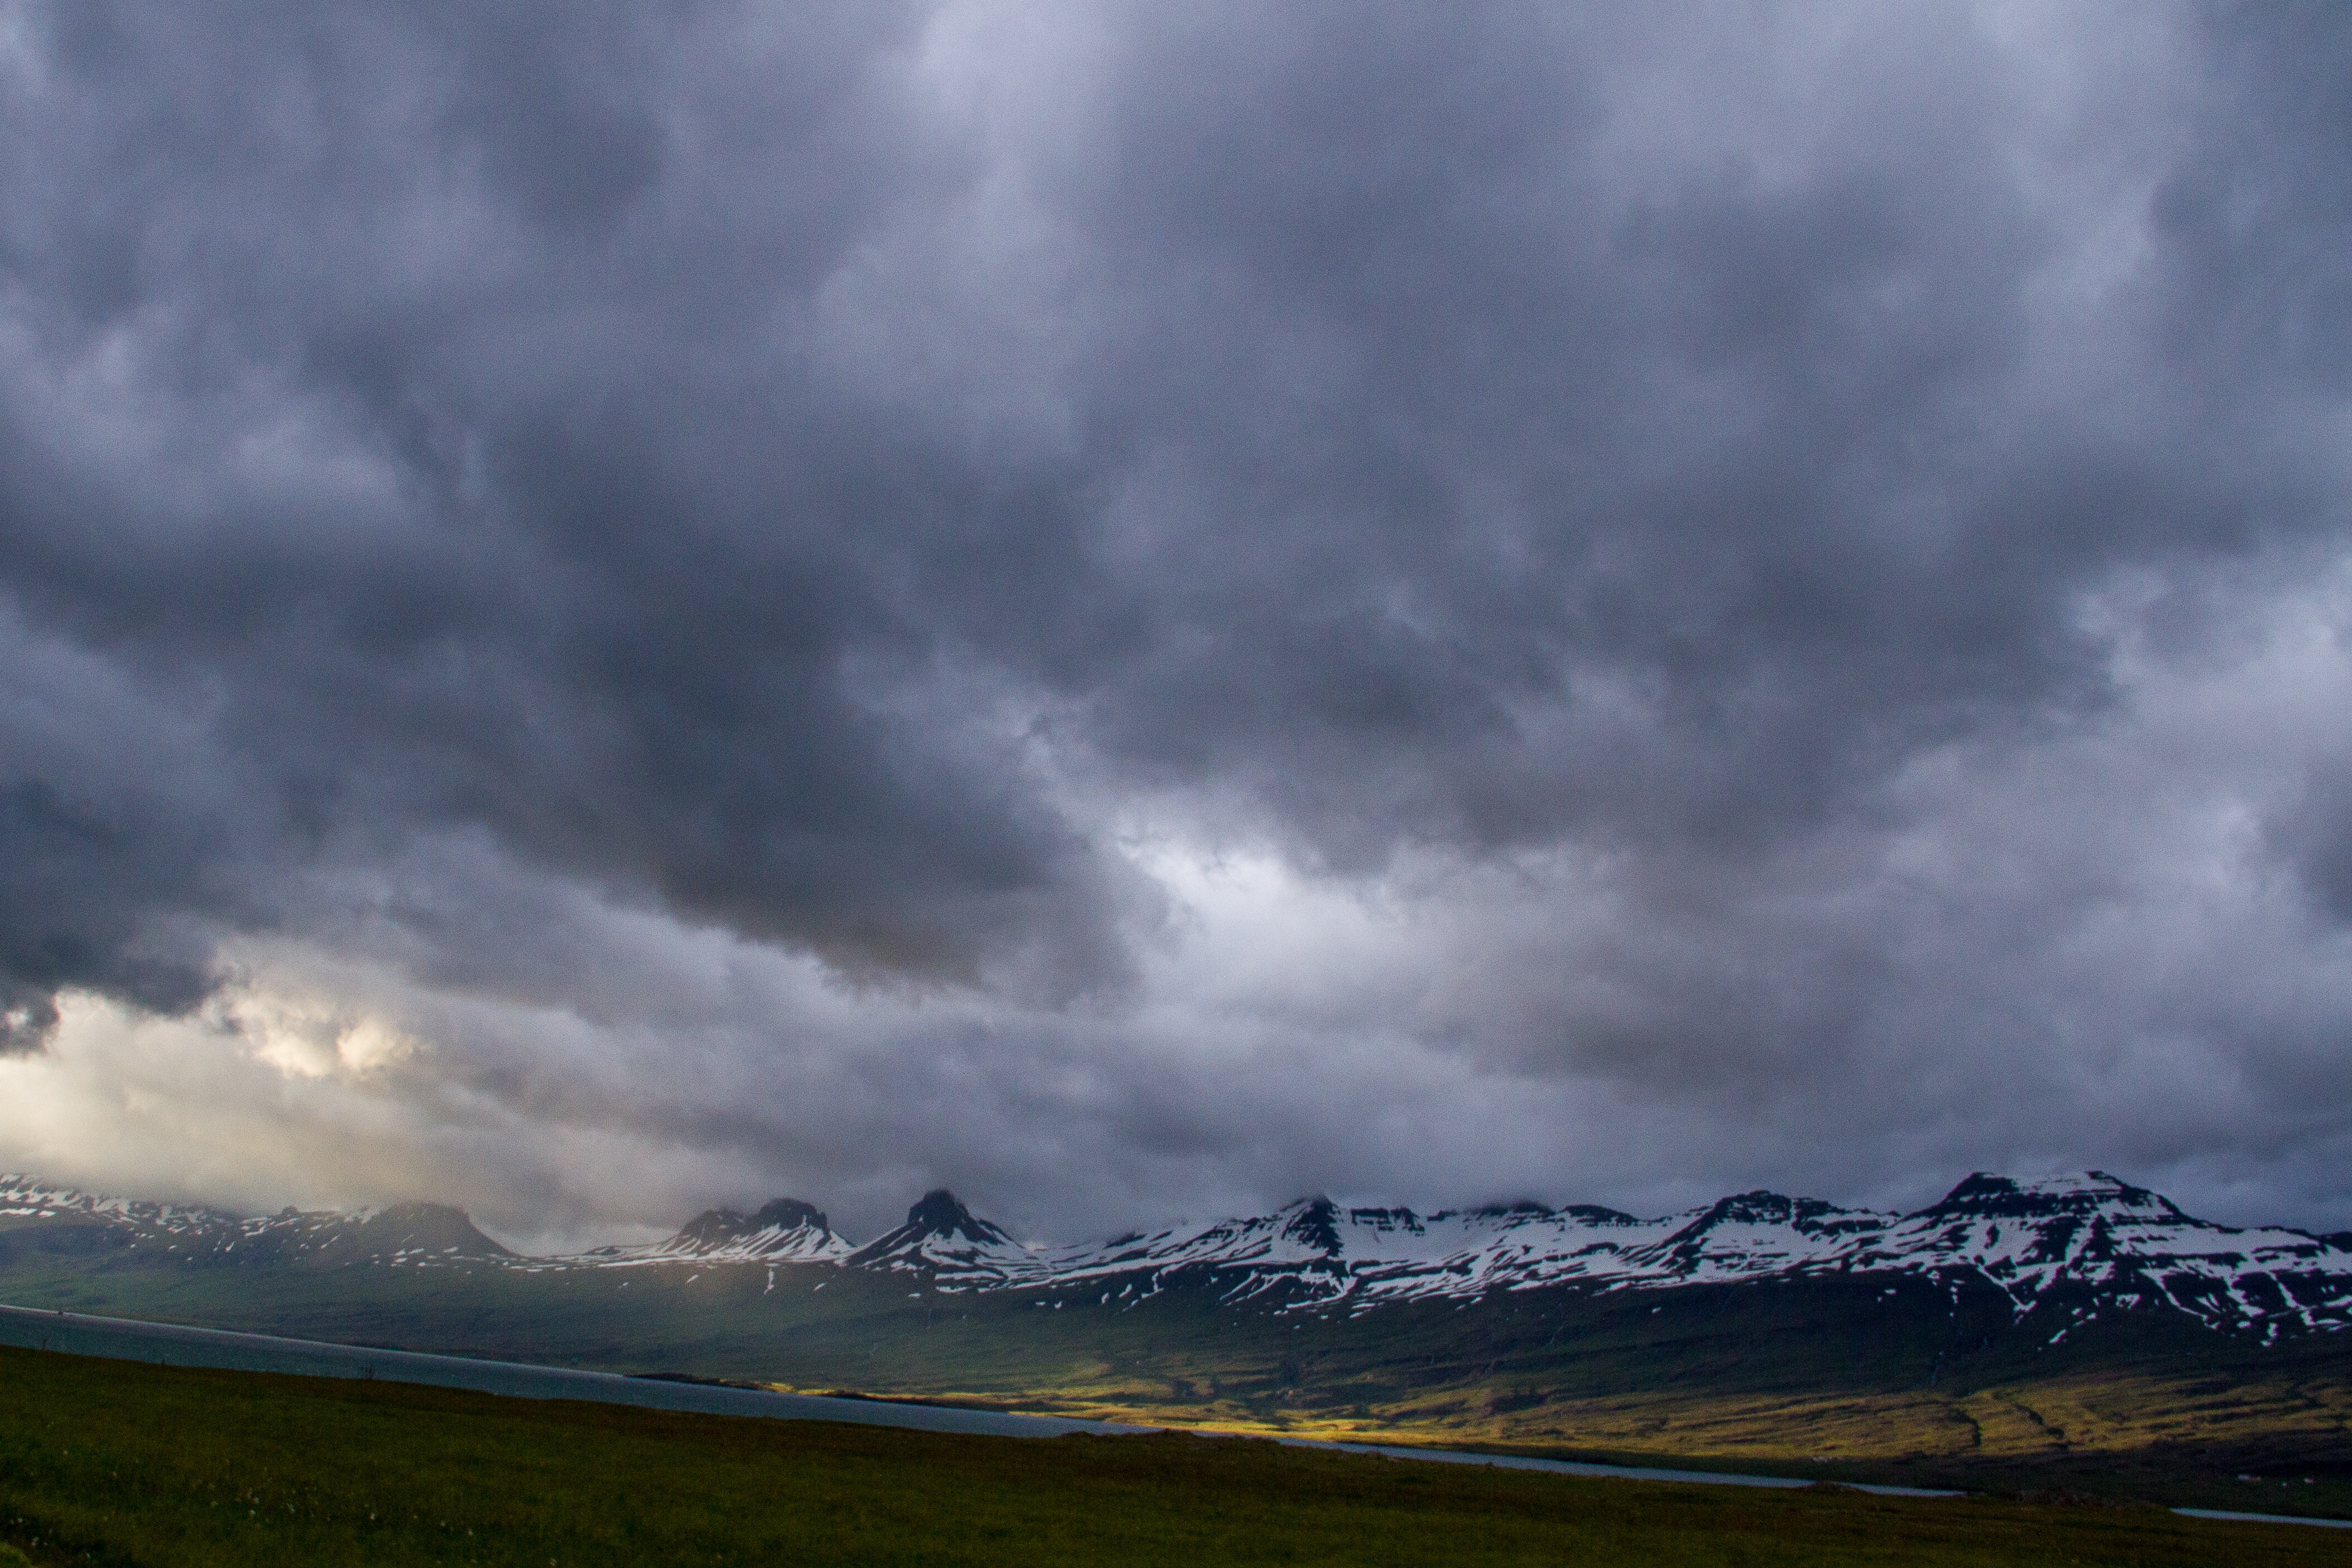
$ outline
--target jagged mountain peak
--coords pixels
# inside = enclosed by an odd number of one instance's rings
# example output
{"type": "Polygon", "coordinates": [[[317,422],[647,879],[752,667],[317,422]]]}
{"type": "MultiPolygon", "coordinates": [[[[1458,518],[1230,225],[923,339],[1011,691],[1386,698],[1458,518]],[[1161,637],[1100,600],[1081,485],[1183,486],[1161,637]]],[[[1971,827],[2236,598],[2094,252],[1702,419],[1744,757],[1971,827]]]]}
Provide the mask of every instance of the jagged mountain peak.
{"type": "MultiPolygon", "coordinates": [[[[1669,1239],[1669,1244],[1685,1249],[1710,1247],[1723,1233],[1755,1229],[1788,1232],[1798,1237],[1851,1237],[1881,1232],[1896,1217],[1866,1210],[1849,1209],[1818,1199],[1794,1197],[1761,1188],[1721,1198],[1686,1220],[1669,1239]]],[[[1621,1223],[1640,1224],[1627,1216],[1616,1216],[1621,1223]]]]}
{"type": "Polygon", "coordinates": [[[2177,1220],[2188,1217],[2166,1197],[2103,1172],[2091,1171],[2028,1181],[1986,1173],[1973,1173],[1917,1217],[1995,1218],[2022,1219],[2071,1214],[2085,1215],[2104,1208],[2177,1220]]]}
{"type": "Polygon", "coordinates": [[[680,1227],[674,1239],[679,1242],[699,1245],[716,1245],[740,1237],[754,1226],[750,1216],[730,1207],[719,1207],[704,1211],[680,1227]]]}
{"type": "Polygon", "coordinates": [[[1689,1228],[1698,1230],[1728,1224],[1789,1224],[1796,1217],[1798,1200],[1766,1189],[1756,1189],[1746,1193],[1727,1195],[1716,1201],[1693,1220],[1689,1228]]]}
{"type": "Polygon", "coordinates": [[[592,1257],[621,1265],[690,1260],[777,1262],[833,1262],[850,1252],[850,1245],[832,1232],[826,1214],[814,1205],[795,1198],[774,1198],[750,1215],[728,1206],[704,1211],[667,1240],[649,1247],[602,1249],[592,1257]]]}
{"type": "Polygon", "coordinates": [[[906,1223],[843,1259],[852,1267],[933,1272],[944,1278],[971,1277],[977,1273],[995,1277],[1007,1263],[1020,1264],[1031,1255],[1001,1227],[972,1214],[950,1190],[941,1187],[929,1192],[908,1209],[906,1223]]]}
{"type": "Polygon", "coordinates": [[[765,1203],[752,1216],[755,1224],[761,1226],[795,1227],[802,1226],[830,1232],[829,1220],[824,1212],[803,1201],[795,1198],[779,1197],[765,1203]]]}
{"type": "Polygon", "coordinates": [[[978,1244],[1013,1244],[1013,1238],[998,1226],[974,1215],[948,1188],[937,1188],[927,1193],[909,1210],[903,1228],[918,1237],[959,1239],[978,1244]]]}
{"type": "Polygon", "coordinates": [[[830,1236],[831,1228],[825,1214],[808,1203],[794,1198],[776,1198],[749,1215],[727,1206],[707,1210],[682,1226],[672,1244],[705,1247],[721,1247],[765,1232],[785,1233],[805,1231],[830,1236]]]}
{"type": "Polygon", "coordinates": [[[1342,1250],[1338,1226],[1339,1211],[1337,1205],[1327,1195],[1318,1194],[1295,1202],[1281,1211],[1287,1216],[1280,1231],[1283,1236],[1329,1256],[1337,1257],[1342,1250]]]}

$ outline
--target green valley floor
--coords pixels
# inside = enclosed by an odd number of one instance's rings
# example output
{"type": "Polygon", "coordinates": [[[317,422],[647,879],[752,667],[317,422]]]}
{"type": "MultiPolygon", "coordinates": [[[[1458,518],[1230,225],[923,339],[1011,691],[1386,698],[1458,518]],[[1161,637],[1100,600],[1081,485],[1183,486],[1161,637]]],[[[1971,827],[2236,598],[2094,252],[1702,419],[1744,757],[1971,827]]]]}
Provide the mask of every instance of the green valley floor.
{"type": "Polygon", "coordinates": [[[1832,1489],[1775,1492],[1528,1475],[1290,1449],[1244,1439],[1176,1436],[1036,1439],[961,1437],[824,1424],[691,1416],[366,1384],[168,1368],[0,1351],[0,1539],[36,1564],[236,1564],[1100,1563],[2024,1564],[2294,1564],[2347,1562],[2352,1543],[2333,1530],[2190,1521],[2154,1508],[2009,1499],[1888,1500],[1832,1489]]]}

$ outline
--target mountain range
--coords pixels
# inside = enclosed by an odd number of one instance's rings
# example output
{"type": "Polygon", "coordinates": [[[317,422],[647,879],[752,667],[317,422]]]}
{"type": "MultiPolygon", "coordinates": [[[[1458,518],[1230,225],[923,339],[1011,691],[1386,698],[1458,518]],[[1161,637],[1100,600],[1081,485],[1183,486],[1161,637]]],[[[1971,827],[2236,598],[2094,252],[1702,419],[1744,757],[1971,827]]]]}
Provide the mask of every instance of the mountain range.
{"type": "Polygon", "coordinates": [[[1663,1217],[1528,1203],[1422,1212],[1307,1197],[1273,1210],[1072,1244],[1032,1242],[935,1190],[879,1237],[843,1236],[819,1206],[795,1198],[698,1214],[663,1241],[548,1257],[511,1251],[445,1205],[264,1214],[98,1195],[28,1177],[0,1177],[0,1303],[389,1347],[1246,1432],[1394,1441],[1496,1444],[1559,1455],[1839,1465],[1906,1484],[2042,1486],[2132,1472],[2235,1492],[2284,1470],[2352,1488],[2352,1235],[2210,1224],[2142,1186],[2094,1172],[2033,1182],[1975,1173],[1915,1213],[1885,1213],[1755,1191],[1663,1217]]]}
{"type": "Polygon", "coordinates": [[[1594,1295],[1773,1281],[1838,1279],[1926,1284],[1951,1298],[1990,1290],[2018,1326],[2039,1325],[2055,1343],[2084,1323],[2122,1313],[2162,1313],[2256,1342],[2352,1326],[2352,1235],[2225,1226],[2194,1218],[2155,1192],[2094,1172],[2032,1182],[1972,1173],[1937,1202],[1911,1214],[1879,1213],[1757,1190],[1667,1217],[1643,1218],[1598,1206],[1495,1205],[1421,1215],[1402,1207],[1346,1207],[1317,1195],[1265,1215],[1178,1226],[1077,1246],[1024,1243],[941,1190],[925,1194],[900,1226],[861,1246],[837,1233],[815,1205],[784,1197],[750,1213],[713,1208],[660,1244],[544,1258],[518,1256],[478,1231],[460,1210],[424,1203],[349,1213],[295,1211],[244,1217],[214,1208],[106,1198],[20,1176],[0,1176],[0,1222],[77,1222],[86,1247],[184,1262],[411,1268],[486,1266],[536,1274],[656,1267],[802,1266],[909,1277],[938,1294],[1028,1292],[1129,1308],[1172,1291],[1283,1314],[1364,1316],[1391,1303],[1474,1300],[1553,1289],[1594,1295]]]}

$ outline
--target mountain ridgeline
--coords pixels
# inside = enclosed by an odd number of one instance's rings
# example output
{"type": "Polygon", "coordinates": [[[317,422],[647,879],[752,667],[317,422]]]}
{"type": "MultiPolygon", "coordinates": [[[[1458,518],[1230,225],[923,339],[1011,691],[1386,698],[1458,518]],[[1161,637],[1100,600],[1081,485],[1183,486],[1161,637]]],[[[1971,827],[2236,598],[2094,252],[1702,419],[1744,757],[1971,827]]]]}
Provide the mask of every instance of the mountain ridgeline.
{"type": "Polygon", "coordinates": [[[1272,1311],[1364,1314],[1393,1302],[1476,1298],[1557,1286],[1601,1293],[1820,1277],[1885,1277],[1997,1292],[2015,1319],[2046,1321],[2053,1340],[2100,1316],[2138,1310],[2175,1313],[2211,1330],[2270,1338],[2352,1326],[2352,1235],[2221,1226],[2189,1216],[2159,1194],[2096,1172],[2032,1183],[1973,1173],[1936,1204],[1908,1215],[1858,1210],[1760,1191],[1726,1197],[1703,1209],[1651,1220],[1589,1205],[1557,1209],[1529,1203],[1418,1215],[1409,1208],[1346,1208],[1318,1195],[1266,1215],[1129,1235],[1105,1243],[1059,1247],[1022,1244],[940,1190],[925,1195],[899,1227],[861,1248],[832,1233],[819,1212],[796,1204],[801,1222],[786,1229],[768,1219],[777,1204],[747,1219],[714,1210],[658,1247],[603,1254],[606,1265],[699,1257],[713,1261],[812,1261],[919,1275],[940,1291],[1060,1290],[1131,1305],[1168,1290],[1204,1290],[1227,1302],[1262,1301],[1272,1311]]]}
{"type": "Polygon", "coordinates": [[[520,1257],[480,1233],[459,1209],[415,1204],[352,1214],[299,1212],[245,1218],[208,1208],[101,1198],[21,1177],[0,1177],[1,1260],[24,1247],[252,1268],[492,1268],[539,1274],[693,1266],[799,1266],[908,1278],[937,1295],[1033,1292],[1125,1309],[1174,1293],[1280,1315],[1361,1317],[1409,1302],[1467,1301],[1554,1290],[1597,1296],[1796,1280],[1874,1280],[1994,1301],[2011,1322],[2058,1342],[2087,1323],[2128,1314],[2162,1316],[2259,1342],[2352,1326],[2352,1235],[2223,1226],[2192,1217],[2157,1194],[2097,1172],[2032,1183],[1978,1173],[1916,1214],[1885,1214],[1756,1191],[1657,1219],[1588,1205],[1556,1208],[1528,1203],[1418,1215],[1411,1209],[1343,1207],[1318,1195],[1262,1215],[1175,1226],[1088,1245],[1024,1244],[942,1190],[926,1194],[898,1227],[862,1246],[835,1231],[822,1209],[781,1198],[750,1213],[713,1208],[660,1244],[551,1258],[520,1257]]]}
{"type": "Polygon", "coordinates": [[[109,1255],[117,1253],[159,1261],[226,1263],[250,1266],[449,1266],[463,1262],[520,1262],[517,1255],[480,1232],[463,1210],[442,1204],[411,1203],[352,1211],[303,1211],[289,1207],[268,1215],[244,1216],[209,1206],[166,1204],[96,1195],[17,1175],[0,1177],[0,1264],[26,1253],[109,1255]]]}

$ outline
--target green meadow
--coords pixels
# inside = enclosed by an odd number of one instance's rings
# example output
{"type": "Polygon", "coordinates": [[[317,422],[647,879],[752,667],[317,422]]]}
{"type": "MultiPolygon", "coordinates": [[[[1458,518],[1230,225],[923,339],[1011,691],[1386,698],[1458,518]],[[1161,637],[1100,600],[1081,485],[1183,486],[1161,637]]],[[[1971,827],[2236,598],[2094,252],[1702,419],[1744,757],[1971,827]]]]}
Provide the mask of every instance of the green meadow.
{"type": "Polygon", "coordinates": [[[2013,1499],[1891,1500],[1827,1487],[1790,1491],[1570,1479],[1300,1450],[1244,1439],[1175,1436],[1038,1439],[955,1437],[862,1426],[687,1415],[366,1384],[167,1368],[0,1351],[0,1540],[35,1564],[228,1564],[1140,1563],[2040,1564],[2295,1564],[2345,1562],[2348,1542],[2330,1530],[2189,1521],[2155,1508],[2013,1499]]]}

